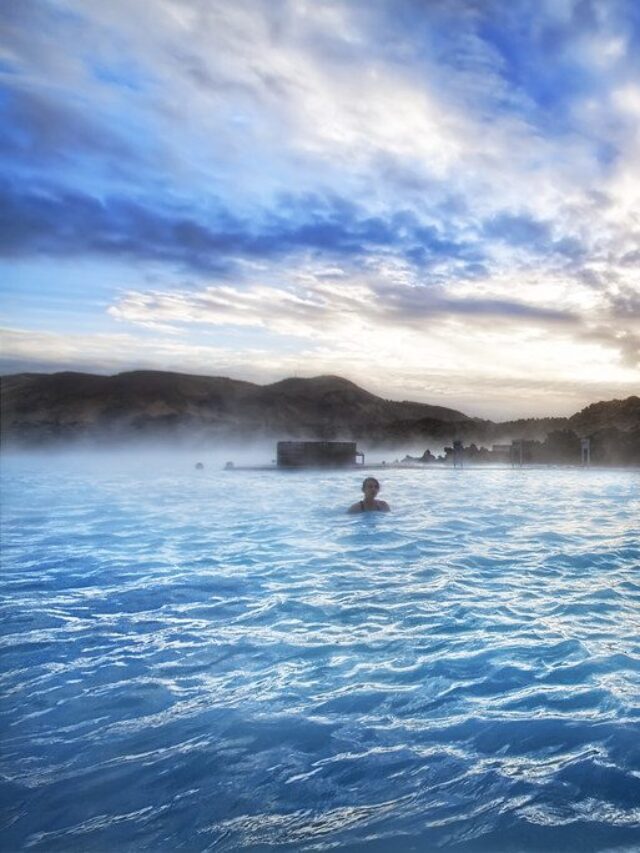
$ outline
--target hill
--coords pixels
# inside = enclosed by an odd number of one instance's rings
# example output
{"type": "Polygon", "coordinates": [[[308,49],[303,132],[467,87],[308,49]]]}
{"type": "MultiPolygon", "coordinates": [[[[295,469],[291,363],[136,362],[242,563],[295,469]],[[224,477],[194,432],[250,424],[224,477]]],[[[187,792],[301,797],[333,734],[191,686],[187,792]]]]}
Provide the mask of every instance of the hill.
{"type": "Polygon", "coordinates": [[[4,445],[36,445],[75,439],[90,441],[124,441],[136,438],[196,439],[200,441],[293,438],[352,439],[385,445],[430,442],[439,447],[455,438],[486,445],[518,438],[543,440],[549,432],[569,429],[579,436],[618,430],[637,430],[640,425],[640,401],[638,397],[594,403],[569,418],[528,419],[499,423],[470,417],[460,411],[436,405],[384,399],[339,376],[325,375],[309,378],[288,378],[265,386],[218,376],[204,376],[156,371],[132,371],[110,376],[71,372],[48,374],[24,373],[1,378],[2,407],[1,424],[4,445]]]}
{"type": "Polygon", "coordinates": [[[52,374],[18,374],[2,378],[2,430],[4,441],[10,443],[38,443],[77,437],[123,439],[129,436],[146,436],[198,434],[203,437],[257,438],[278,436],[332,438],[345,436],[361,438],[386,427],[399,419],[435,418],[443,424],[470,420],[461,412],[443,407],[409,402],[396,402],[383,399],[340,377],[323,376],[307,379],[292,378],[264,386],[222,377],[208,377],[156,371],[134,371],[110,376],[68,372],[52,374]]]}
{"type": "Polygon", "coordinates": [[[570,427],[580,433],[591,432],[602,429],[613,428],[627,430],[640,426],[640,396],[631,396],[622,400],[615,399],[610,401],[591,404],[568,419],[570,427]]]}

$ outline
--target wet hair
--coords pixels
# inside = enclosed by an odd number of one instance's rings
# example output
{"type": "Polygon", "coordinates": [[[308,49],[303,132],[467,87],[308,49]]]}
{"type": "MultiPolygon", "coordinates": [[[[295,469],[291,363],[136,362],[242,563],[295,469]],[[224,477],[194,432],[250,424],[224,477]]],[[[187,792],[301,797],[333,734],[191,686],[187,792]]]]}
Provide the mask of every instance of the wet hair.
{"type": "Polygon", "coordinates": [[[362,487],[363,492],[368,482],[372,482],[376,485],[378,489],[380,488],[380,484],[378,480],[374,477],[369,476],[371,477],[367,477],[363,480],[362,487]]]}

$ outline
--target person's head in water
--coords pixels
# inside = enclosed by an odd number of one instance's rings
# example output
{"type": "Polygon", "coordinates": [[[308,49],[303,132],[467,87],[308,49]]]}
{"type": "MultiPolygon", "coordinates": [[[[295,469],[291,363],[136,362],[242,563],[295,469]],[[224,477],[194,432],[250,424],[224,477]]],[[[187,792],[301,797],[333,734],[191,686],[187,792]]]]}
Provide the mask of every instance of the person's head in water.
{"type": "Polygon", "coordinates": [[[350,507],[349,512],[353,513],[369,511],[389,511],[389,506],[385,501],[377,499],[377,495],[380,489],[380,482],[374,477],[366,477],[362,484],[362,491],[364,495],[364,499],[357,502],[350,507]]]}
{"type": "Polygon", "coordinates": [[[366,477],[362,484],[362,491],[366,498],[373,500],[377,495],[380,489],[380,484],[378,480],[374,477],[366,477]]]}

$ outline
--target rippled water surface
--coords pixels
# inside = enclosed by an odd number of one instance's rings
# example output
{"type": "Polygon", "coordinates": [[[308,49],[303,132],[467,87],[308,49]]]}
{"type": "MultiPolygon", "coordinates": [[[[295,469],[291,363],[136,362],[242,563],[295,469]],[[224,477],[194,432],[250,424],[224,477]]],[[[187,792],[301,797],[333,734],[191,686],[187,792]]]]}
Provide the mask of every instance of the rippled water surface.
{"type": "Polygon", "coordinates": [[[637,472],[564,470],[385,471],[381,496],[392,504],[393,514],[346,515],[343,509],[360,496],[357,473],[222,472],[216,464],[195,472],[191,459],[49,460],[8,458],[3,461],[2,784],[2,849],[70,850],[480,850],[485,851],[640,850],[640,476],[637,472]]]}

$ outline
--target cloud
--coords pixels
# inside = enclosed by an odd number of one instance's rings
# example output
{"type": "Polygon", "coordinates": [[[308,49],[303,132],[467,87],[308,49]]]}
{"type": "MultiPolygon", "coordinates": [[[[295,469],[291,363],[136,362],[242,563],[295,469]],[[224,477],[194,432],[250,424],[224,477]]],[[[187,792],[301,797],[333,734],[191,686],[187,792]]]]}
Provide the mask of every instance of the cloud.
{"type": "MultiPolygon", "coordinates": [[[[578,383],[611,374],[613,383],[637,380],[637,267],[640,193],[637,136],[640,123],[640,12],[633,2],[572,0],[562,3],[390,0],[317,3],[205,0],[156,0],[152,20],[144,7],[121,0],[88,5],[80,0],[8,2],[0,64],[5,124],[0,250],[8,263],[47,258],[60,293],[68,258],[105,272],[128,267],[101,302],[111,319],[180,346],[181,335],[241,330],[245,340],[269,338],[274,366],[290,338],[313,342],[306,356],[326,365],[325,347],[351,364],[364,364],[376,339],[378,373],[392,361],[405,387],[419,375],[419,364],[477,378],[489,389],[485,364],[507,383],[518,384],[505,370],[521,371],[523,386],[534,388],[534,375],[552,383],[554,362],[578,383]]],[[[48,297],[16,270],[16,281],[43,303],[48,297]]],[[[141,344],[138,358],[153,358],[141,344]]]]}
{"type": "MultiPolygon", "coordinates": [[[[360,357],[365,341],[373,340],[378,353],[369,363],[377,370],[382,362],[390,360],[397,365],[399,377],[405,365],[421,362],[427,365],[457,361],[466,364],[471,372],[500,371],[508,365],[511,370],[546,374],[549,378],[563,368],[577,377],[588,362],[593,377],[609,375],[613,381],[629,381],[639,362],[638,334],[617,320],[610,308],[584,314],[579,311],[509,298],[465,296],[449,297],[446,288],[435,286],[426,287],[400,280],[400,270],[382,269],[358,280],[333,273],[316,276],[302,269],[292,274],[288,288],[246,283],[241,290],[229,285],[213,285],[190,291],[128,291],[108,311],[115,320],[180,335],[193,328],[254,329],[266,334],[272,348],[279,349],[278,339],[298,339],[301,346],[327,347],[336,353],[344,351],[349,364],[360,357]]],[[[625,304],[625,312],[638,306],[625,304]]]]}
{"type": "Polygon", "coordinates": [[[502,241],[512,246],[526,248],[532,255],[548,257],[555,255],[563,256],[574,261],[581,260],[587,256],[587,249],[580,239],[574,236],[566,235],[558,239],[553,238],[553,224],[548,221],[542,221],[525,214],[514,215],[508,212],[500,212],[484,223],[483,228],[483,234],[490,239],[502,241]]]}
{"type": "Polygon", "coordinates": [[[12,182],[5,181],[0,184],[0,251],[7,256],[38,254],[58,256],[97,254],[107,256],[155,260],[179,264],[207,272],[225,270],[227,256],[242,248],[251,249],[250,242],[243,233],[240,223],[220,208],[214,211],[211,226],[203,225],[185,211],[156,209],[124,195],[104,199],[50,185],[19,188],[12,182]]]}
{"type": "Polygon", "coordinates": [[[488,318],[495,322],[539,324],[577,324],[580,318],[571,312],[504,299],[448,298],[441,289],[404,284],[397,281],[349,282],[320,279],[301,282],[287,289],[259,285],[246,287],[241,290],[228,286],[210,286],[197,292],[128,292],[108,311],[116,319],[155,328],[176,329],[178,325],[190,324],[265,328],[282,335],[296,335],[302,338],[331,338],[368,323],[372,331],[385,329],[424,328],[445,318],[488,318]]]}
{"type": "Polygon", "coordinates": [[[203,291],[191,294],[166,292],[126,293],[118,303],[109,308],[110,315],[118,320],[141,324],[151,328],[166,327],[192,323],[216,326],[243,326],[269,328],[279,334],[296,334],[301,337],[314,336],[339,315],[341,306],[336,304],[318,289],[313,293],[302,296],[286,291],[257,286],[248,290],[238,291],[231,287],[219,286],[207,288],[203,291]]]}
{"type": "Polygon", "coordinates": [[[92,106],[79,97],[62,102],[46,89],[31,91],[18,85],[11,87],[5,84],[4,96],[0,102],[0,116],[4,129],[0,145],[0,151],[14,169],[19,165],[30,168],[36,165],[40,169],[46,166],[54,168],[62,163],[71,164],[81,154],[92,158],[105,157],[111,160],[113,169],[118,168],[118,161],[124,161],[133,167],[140,159],[137,148],[127,143],[116,133],[94,118],[92,106]]]}
{"type": "Polygon", "coordinates": [[[434,299],[428,294],[418,289],[397,287],[386,291],[385,307],[401,322],[421,321],[425,316],[437,316],[441,315],[487,317],[498,319],[570,323],[578,322],[578,317],[568,311],[542,307],[515,300],[491,298],[487,299],[477,298],[455,299],[439,296],[434,299]]]}
{"type": "Polygon", "coordinates": [[[161,335],[144,338],[128,333],[112,334],[65,334],[9,328],[3,328],[0,333],[3,343],[3,352],[0,358],[0,367],[3,373],[72,370],[102,373],[112,373],[131,369],[130,352],[136,352],[136,363],[140,369],[156,369],[199,373],[205,375],[231,375],[240,379],[251,373],[272,382],[295,363],[285,357],[279,360],[264,349],[236,350],[167,338],[161,335]],[[259,366],[262,361],[268,362],[272,363],[261,372],[259,366]]]}
{"type": "Polygon", "coordinates": [[[640,367],[640,334],[627,328],[618,328],[614,326],[600,325],[594,325],[581,332],[581,340],[602,344],[606,349],[617,351],[621,363],[633,371],[640,367]]]}
{"type": "Polygon", "coordinates": [[[209,199],[208,211],[199,215],[195,210],[142,202],[122,195],[100,198],[52,185],[21,187],[6,180],[0,183],[1,230],[0,250],[4,255],[44,254],[69,256],[93,253],[109,256],[148,259],[171,263],[202,273],[223,273],[239,258],[265,259],[308,251],[335,257],[365,257],[369,252],[384,251],[397,252],[423,268],[441,258],[467,259],[474,262],[481,256],[478,248],[443,235],[436,227],[422,225],[411,212],[399,211],[389,217],[368,215],[354,204],[336,196],[283,196],[275,209],[258,214],[253,221],[241,220],[224,207],[219,200],[209,199]]]}

